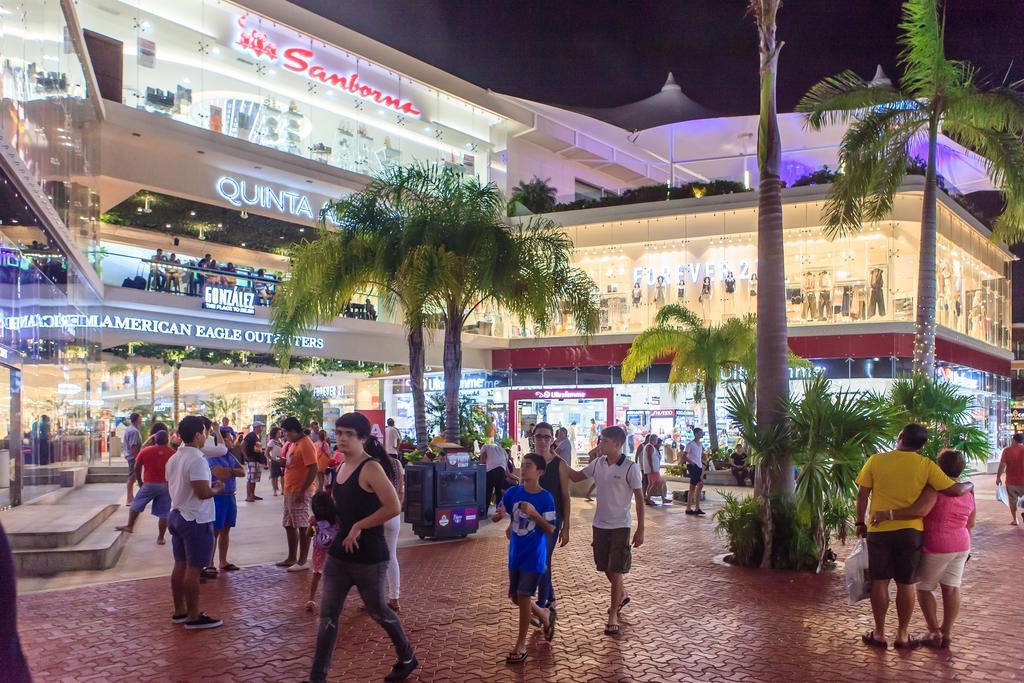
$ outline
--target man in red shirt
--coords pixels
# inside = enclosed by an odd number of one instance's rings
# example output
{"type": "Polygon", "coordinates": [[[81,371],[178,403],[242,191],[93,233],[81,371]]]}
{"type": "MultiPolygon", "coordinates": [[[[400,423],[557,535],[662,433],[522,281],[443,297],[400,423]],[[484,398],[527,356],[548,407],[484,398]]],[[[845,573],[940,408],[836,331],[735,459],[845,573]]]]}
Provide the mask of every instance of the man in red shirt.
{"type": "Polygon", "coordinates": [[[129,515],[129,519],[126,525],[116,527],[117,530],[132,533],[137,519],[148,503],[152,501],[151,514],[158,517],[158,544],[164,545],[171,503],[165,471],[165,466],[168,460],[175,452],[169,445],[169,437],[164,425],[158,422],[151,437],[152,444],[141,449],[135,459],[134,475],[139,486],[139,492],[134,496],[129,515]]]}
{"type": "Polygon", "coordinates": [[[1009,447],[1005,448],[1002,452],[996,479],[996,486],[1002,484],[1002,478],[1005,472],[1009,507],[1012,519],[1011,525],[1018,526],[1016,511],[1018,500],[1024,497],[1024,434],[1016,433],[1013,437],[1013,441],[1009,447]]]}

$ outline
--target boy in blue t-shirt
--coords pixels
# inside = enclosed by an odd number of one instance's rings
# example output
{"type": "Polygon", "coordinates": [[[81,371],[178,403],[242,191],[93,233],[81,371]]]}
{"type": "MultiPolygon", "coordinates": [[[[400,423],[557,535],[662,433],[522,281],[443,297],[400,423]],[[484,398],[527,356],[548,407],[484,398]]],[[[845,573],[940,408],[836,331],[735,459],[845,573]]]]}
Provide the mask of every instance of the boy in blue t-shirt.
{"type": "Polygon", "coordinates": [[[531,614],[535,614],[544,627],[548,641],[553,636],[547,614],[534,605],[533,598],[546,567],[546,536],[553,532],[556,515],[554,500],[551,494],[540,486],[539,479],[546,465],[544,458],[536,453],[529,453],[523,457],[521,469],[521,485],[514,486],[506,491],[496,512],[491,518],[493,522],[498,522],[508,513],[511,519],[505,535],[510,539],[509,560],[509,598],[519,606],[519,621],[518,638],[515,646],[505,660],[510,663],[522,662],[527,658],[526,641],[530,625],[531,614]]]}
{"type": "Polygon", "coordinates": [[[219,549],[220,557],[219,571],[236,571],[240,568],[227,560],[230,530],[237,523],[236,484],[235,477],[245,476],[245,470],[232,453],[228,452],[218,456],[205,456],[211,469],[211,482],[224,481],[223,491],[214,496],[215,512],[214,528],[215,542],[208,567],[204,568],[202,575],[205,578],[215,578],[219,572],[214,563],[214,551],[219,549]]]}

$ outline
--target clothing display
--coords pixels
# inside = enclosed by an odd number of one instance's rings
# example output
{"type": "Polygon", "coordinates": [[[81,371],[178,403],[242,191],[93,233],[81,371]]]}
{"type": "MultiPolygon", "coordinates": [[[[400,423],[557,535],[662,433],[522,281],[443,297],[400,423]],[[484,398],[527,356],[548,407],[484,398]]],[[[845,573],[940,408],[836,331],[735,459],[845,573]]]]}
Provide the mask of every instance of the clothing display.
{"type": "Polygon", "coordinates": [[[701,293],[698,299],[699,302],[703,302],[710,299],[712,286],[712,281],[710,277],[704,277],[702,281],[701,293]]]}
{"type": "Polygon", "coordinates": [[[732,294],[735,292],[736,280],[732,272],[733,271],[727,271],[724,281],[725,292],[728,294],[732,294]]]}
{"type": "Polygon", "coordinates": [[[665,279],[663,276],[658,276],[655,288],[654,303],[655,307],[659,309],[665,305],[666,301],[665,292],[666,288],[665,279]]]}
{"type": "Polygon", "coordinates": [[[639,281],[634,283],[632,294],[632,303],[633,307],[638,307],[641,305],[642,297],[642,290],[639,281]]]}
{"type": "Polygon", "coordinates": [[[750,275],[749,289],[749,293],[751,297],[757,297],[757,274],[755,273],[750,275]]]}
{"type": "Polygon", "coordinates": [[[881,268],[875,267],[870,270],[869,283],[870,292],[869,295],[867,317],[870,318],[877,314],[882,316],[886,315],[885,299],[883,290],[884,286],[883,273],[881,268]]]}

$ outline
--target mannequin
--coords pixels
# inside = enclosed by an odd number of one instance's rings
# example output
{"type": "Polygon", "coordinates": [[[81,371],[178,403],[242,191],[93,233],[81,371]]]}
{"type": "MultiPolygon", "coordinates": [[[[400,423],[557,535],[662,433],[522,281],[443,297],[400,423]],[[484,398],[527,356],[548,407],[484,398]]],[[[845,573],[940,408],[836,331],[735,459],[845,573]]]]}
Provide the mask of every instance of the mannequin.
{"type": "Polygon", "coordinates": [[[823,321],[827,320],[831,317],[832,309],[831,303],[832,289],[832,281],[828,271],[820,271],[817,282],[819,289],[819,319],[823,321]]]}
{"type": "Polygon", "coordinates": [[[641,286],[639,280],[635,281],[632,292],[632,303],[633,307],[638,307],[641,305],[642,295],[642,291],[641,286]]]}
{"type": "Polygon", "coordinates": [[[665,305],[666,301],[665,291],[666,287],[664,276],[659,275],[657,278],[657,283],[655,289],[655,294],[654,303],[656,308],[659,309],[665,305]]]}
{"type": "Polygon", "coordinates": [[[750,277],[749,286],[749,294],[752,298],[757,296],[757,274],[753,273],[750,277]]]}
{"type": "Polygon", "coordinates": [[[724,280],[725,292],[728,294],[733,294],[735,291],[736,280],[732,271],[727,271],[724,280]]]}
{"type": "Polygon", "coordinates": [[[875,267],[871,269],[869,277],[869,296],[867,317],[872,318],[876,313],[882,316],[886,316],[885,300],[883,292],[884,284],[883,273],[881,268],[875,267]]]}

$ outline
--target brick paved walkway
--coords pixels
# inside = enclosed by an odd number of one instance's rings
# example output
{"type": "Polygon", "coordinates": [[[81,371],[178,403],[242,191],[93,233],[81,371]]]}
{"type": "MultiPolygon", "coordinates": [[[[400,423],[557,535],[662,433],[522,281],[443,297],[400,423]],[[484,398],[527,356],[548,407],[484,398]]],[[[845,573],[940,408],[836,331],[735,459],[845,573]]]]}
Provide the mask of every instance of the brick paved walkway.
{"type": "MultiPolygon", "coordinates": [[[[693,519],[674,509],[650,513],[646,545],[638,552],[627,584],[634,599],[623,615],[623,633],[617,638],[602,635],[606,580],[591,569],[588,522],[593,510],[584,503],[576,504],[575,535],[569,547],[557,550],[555,581],[561,604],[558,637],[549,645],[536,633],[526,666],[507,667],[502,660],[512,641],[513,607],[502,597],[506,587],[504,539],[490,535],[459,542],[400,549],[403,572],[403,619],[422,664],[413,681],[792,681],[1024,681],[1024,612],[1021,583],[1024,530],[1008,526],[1005,507],[982,499],[973,558],[964,581],[965,603],[952,651],[883,652],[861,646],[858,635],[871,625],[868,603],[847,606],[840,574],[768,573],[716,565],[711,560],[724,546],[713,534],[711,519],[693,519]]],[[[248,569],[202,587],[203,608],[227,621],[226,627],[206,632],[187,632],[171,623],[167,579],[148,579],[19,597],[20,631],[36,681],[299,681],[309,672],[316,620],[301,609],[309,577],[267,566],[248,569]]],[[[393,660],[389,642],[368,616],[356,611],[357,597],[347,604],[331,680],[379,682],[393,660]]]]}

